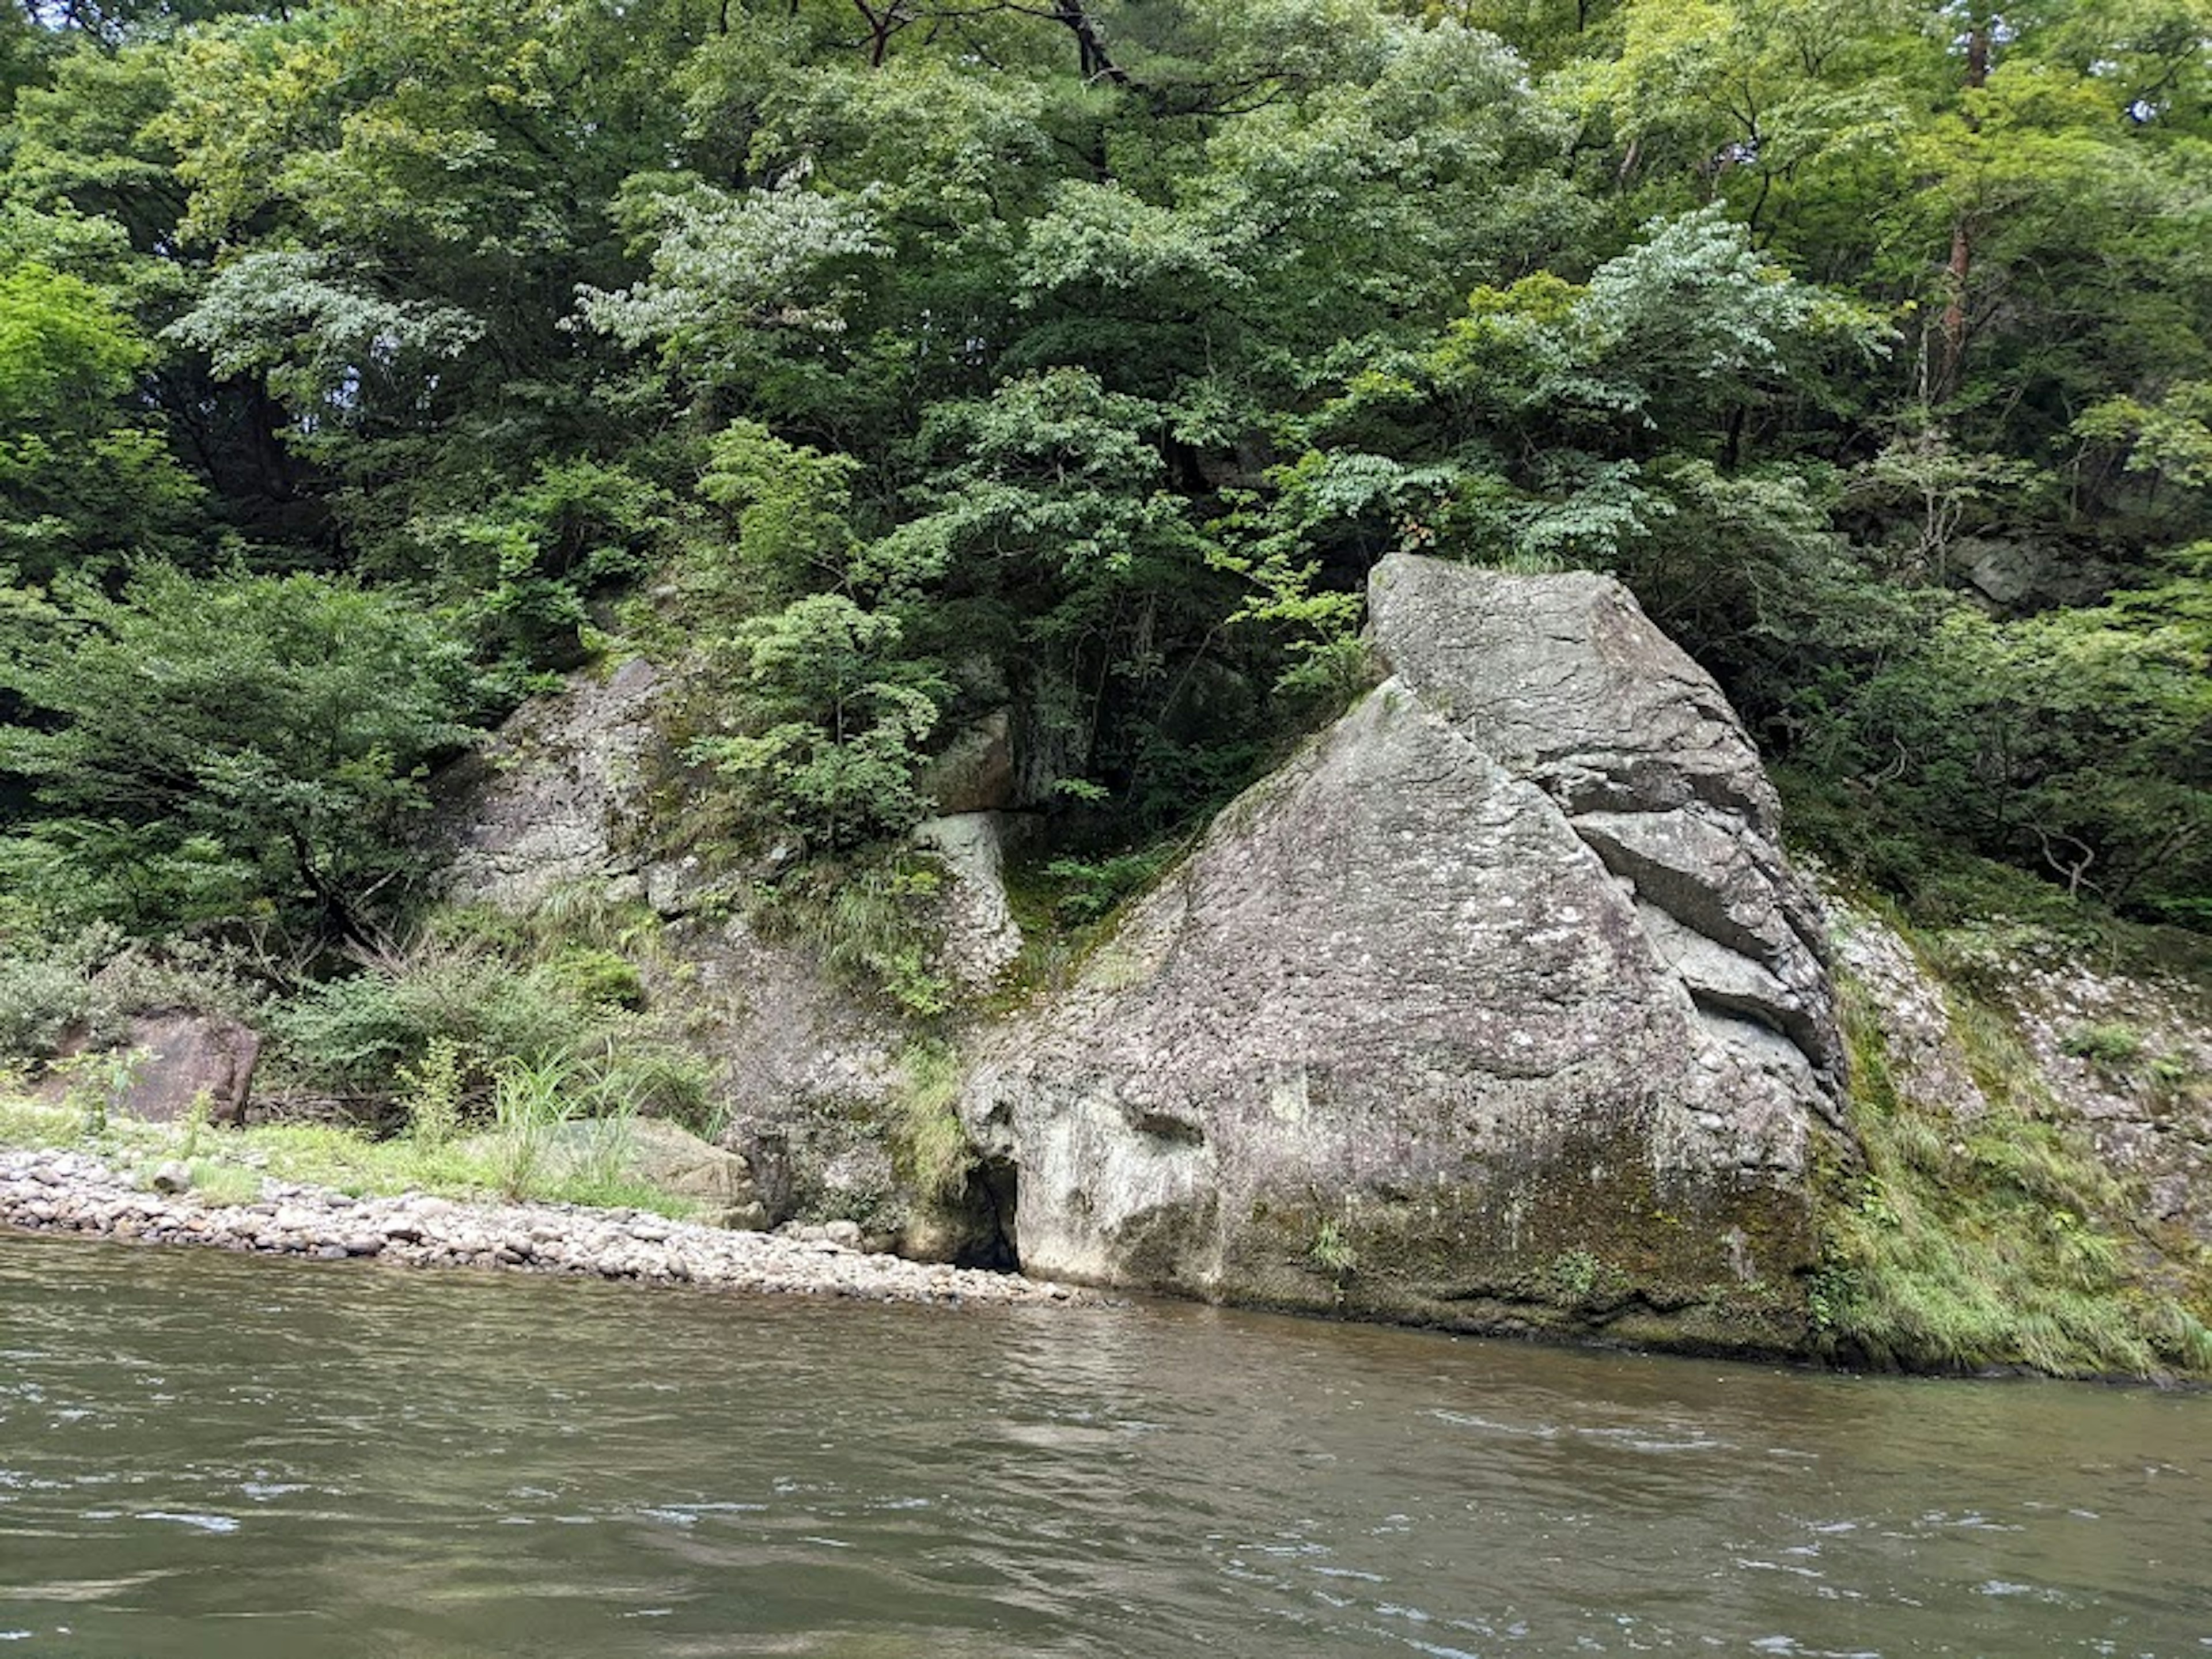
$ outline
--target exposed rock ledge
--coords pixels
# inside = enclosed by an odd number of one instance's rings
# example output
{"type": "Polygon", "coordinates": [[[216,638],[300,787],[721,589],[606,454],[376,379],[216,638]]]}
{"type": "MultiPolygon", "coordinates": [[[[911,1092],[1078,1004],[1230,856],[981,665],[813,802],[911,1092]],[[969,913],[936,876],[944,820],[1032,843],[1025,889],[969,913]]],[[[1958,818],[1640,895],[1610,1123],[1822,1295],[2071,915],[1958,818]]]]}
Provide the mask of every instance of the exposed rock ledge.
{"type": "Polygon", "coordinates": [[[1224,811],[1194,854],[1127,917],[1067,995],[980,1040],[961,1111],[979,1146],[1019,1173],[1017,1233],[1025,1267],[1085,1280],[1497,1330],[1560,1325],[1673,1344],[1787,1347],[1802,1334],[1801,1275],[1813,1265],[1812,1183],[1820,1143],[1848,1158],[1838,1097],[1843,1060],[1817,908],[1779,853],[1775,799],[1753,749],[1716,686],[1608,578],[1510,575],[1397,555],[1376,569],[1370,594],[1372,640],[1391,677],[1298,757],[1224,811]]]}
{"type": "Polygon", "coordinates": [[[356,1199],[335,1190],[265,1181],[260,1202],[212,1206],[190,1194],[144,1190],[93,1156],[68,1151],[0,1151],[0,1226],[335,1260],[358,1258],[418,1267],[471,1267],[714,1286],[743,1291],[951,1304],[1060,1304],[1075,1299],[1066,1287],[1013,1275],[927,1265],[853,1249],[826,1239],[805,1240],[677,1222],[648,1213],[538,1204],[465,1204],[422,1194],[356,1199]]]}

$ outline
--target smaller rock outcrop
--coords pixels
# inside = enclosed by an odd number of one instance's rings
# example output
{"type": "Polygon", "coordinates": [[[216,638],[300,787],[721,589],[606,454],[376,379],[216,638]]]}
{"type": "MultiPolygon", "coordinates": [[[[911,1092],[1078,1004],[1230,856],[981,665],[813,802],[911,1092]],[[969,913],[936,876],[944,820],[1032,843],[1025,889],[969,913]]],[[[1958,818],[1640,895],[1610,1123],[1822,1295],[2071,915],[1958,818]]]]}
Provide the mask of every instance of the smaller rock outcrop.
{"type": "Polygon", "coordinates": [[[129,1045],[141,1058],[122,1104],[130,1115],[155,1121],[171,1121],[185,1115],[204,1095],[211,1121],[232,1125],[244,1121],[263,1043],[259,1034],[234,1020],[192,1012],[138,1016],[131,1022],[129,1045]]]}
{"type": "MultiPolygon", "coordinates": [[[[447,897],[525,912],[564,887],[582,887],[622,901],[641,901],[664,919],[665,957],[648,971],[647,996],[680,1013],[686,1040],[715,1064],[714,1096],[769,1215],[884,1205],[893,1181],[878,1123],[905,1039],[896,1022],[842,985],[805,940],[770,936],[744,914],[730,914],[731,878],[693,854],[667,854],[655,808],[679,779],[662,727],[671,686],[647,661],[633,659],[608,676],[575,675],[563,693],[526,703],[479,755],[441,781],[447,897]]],[[[949,872],[950,895],[973,911],[985,888],[949,872]]],[[[975,973],[984,972],[995,930],[986,917],[976,927],[975,973]]],[[[980,875],[987,856],[975,836],[961,838],[980,875]]],[[[988,741],[970,781],[990,775],[988,741]]]]}
{"type": "Polygon", "coordinates": [[[946,887],[940,908],[945,936],[939,956],[940,968],[957,986],[973,994],[989,990],[1019,957],[1023,945],[1022,933],[1012,914],[1002,877],[1004,854],[997,813],[977,811],[924,820],[912,833],[915,847],[935,856],[945,873],[946,887]]]}
{"type": "Polygon", "coordinates": [[[522,909],[564,884],[628,875],[638,863],[627,847],[640,837],[647,775],[662,743],[652,715],[662,683],[650,663],[633,658],[605,678],[576,676],[565,696],[526,703],[483,750],[441,781],[450,804],[445,817],[446,890],[453,900],[522,909]]]}
{"type": "Polygon", "coordinates": [[[2126,1219],[2153,1236],[2167,1228],[2212,1248],[2212,1000],[2203,983],[2181,975],[2097,966],[2077,950],[1991,945],[1971,973],[1972,988],[1947,983],[1883,917],[1837,893],[1829,896],[1840,962],[1855,981],[1895,1092],[1921,1114],[1966,1128],[1992,1109],[1963,1036],[1976,1018],[1996,1029],[2015,1085],[2033,1093],[2040,1118],[2083,1138],[2139,1206],[2126,1219]]]}
{"type": "MultiPolygon", "coordinates": [[[[91,1059],[117,1060],[118,1085],[106,1104],[125,1115],[155,1122],[173,1122],[204,1109],[210,1122],[228,1125],[245,1121],[264,1042],[258,1033],[235,1020],[214,1014],[173,1011],[131,1016],[120,1041],[91,1059]]],[[[48,1100],[60,1100],[76,1085],[62,1067],[41,1083],[38,1093],[48,1100]]],[[[82,1037],[63,1049],[64,1060],[86,1055],[82,1037]]]]}

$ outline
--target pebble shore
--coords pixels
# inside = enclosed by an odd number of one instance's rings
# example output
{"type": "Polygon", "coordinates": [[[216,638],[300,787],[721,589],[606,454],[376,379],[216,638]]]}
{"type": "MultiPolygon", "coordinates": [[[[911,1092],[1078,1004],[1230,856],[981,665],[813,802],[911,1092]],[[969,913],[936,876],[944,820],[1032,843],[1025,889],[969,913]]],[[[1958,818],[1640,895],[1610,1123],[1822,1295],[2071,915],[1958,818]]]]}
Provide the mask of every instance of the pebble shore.
{"type": "Polygon", "coordinates": [[[1066,1287],[1012,1274],[924,1263],[865,1252],[835,1238],[730,1231],[634,1211],[538,1203],[462,1202],[421,1194],[368,1199],[264,1177],[259,1202],[216,1205],[185,1192],[149,1190],[88,1153],[53,1150],[0,1151],[0,1226],[325,1260],[362,1259],[410,1267],[495,1269],[720,1287],[747,1291],[956,1305],[1064,1305],[1081,1298],[1066,1287]]]}

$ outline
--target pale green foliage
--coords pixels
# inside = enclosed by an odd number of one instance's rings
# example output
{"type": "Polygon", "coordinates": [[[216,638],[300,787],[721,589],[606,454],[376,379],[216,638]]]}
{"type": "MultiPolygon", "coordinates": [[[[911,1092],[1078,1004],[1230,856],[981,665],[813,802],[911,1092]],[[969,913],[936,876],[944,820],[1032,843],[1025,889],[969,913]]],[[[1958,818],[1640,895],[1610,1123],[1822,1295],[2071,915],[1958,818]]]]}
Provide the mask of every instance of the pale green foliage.
{"type": "Polygon", "coordinates": [[[1753,252],[1742,228],[1714,207],[1646,225],[1642,242],[1595,270],[1569,325],[1572,365],[1553,394],[1565,400],[1652,417],[1660,410],[1700,415],[1763,391],[1779,390],[1777,376],[1795,358],[1802,362],[1826,335],[1862,346],[1871,345],[1871,327],[1852,307],[1770,265],[1753,252]]]}
{"type": "Polygon", "coordinates": [[[106,297],[88,283],[36,263],[26,263],[0,276],[0,428],[12,435],[33,422],[52,422],[67,428],[79,428],[99,417],[125,389],[148,356],[144,343],[133,337],[106,297]]]}
{"type": "Polygon", "coordinates": [[[963,1074],[957,1052],[945,1042],[926,1041],[910,1046],[901,1057],[901,1079],[894,1099],[893,1146],[901,1172],[924,1200],[943,1204],[957,1199],[975,1161],[975,1152],[957,1115],[957,1106],[963,1074]]]}
{"type": "MultiPolygon", "coordinates": [[[[738,533],[738,556],[773,587],[836,585],[844,580],[860,548],[847,511],[852,489],[863,469],[855,459],[781,441],[758,422],[739,420],[724,429],[710,443],[698,490],[703,498],[732,516],[738,533]]],[[[700,582],[702,609],[714,601],[712,580],[700,582]]]]}
{"type": "Polygon", "coordinates": [[[76,1031],[98,1041],[113,1036],[118,1028],[115,1010],[94,983],[96,974],[121,941],[113,930],[94,927],[46,949],[15,949],[0,957],[0,1058],[40,1060],[55,1053],[67,1036],[76,1031]]]}
{"type": "Polygon", "coordinates": [[[2129,472],[2155,474],[2182,486],[2212,487],[2212,380],[2194,380],[2177,382],[2157,398],[2148,402],[2131,397],[2108,398],[2085,411],[2073,422],[2073,431],[2087,441],[2125,447],[2129,472]]]}
{"type": "Polygon", "coordinates": [[[266,1005],[266,988],[241,953],[220,944],[181,939],[155,945],[132,940],[112,923],[95,923],[46,937],[27,929],[0,939],[0,1067],[15,1060],[46,1059],[69,1042],[95,1048],[110,1047],[125,1037],[131,1015],[186,1008],[246,1021],[258,1018],[266,1005]]]}
{"type": "Polygon", "coordinates": [[[925,422],[921,440],[943,459],[921,492],[929,508],[869,550],[859,567],[867,578],[899,588],[940,581],[967,557],[980,562],[974,577],[997,588],[1042,580],[1048,593],[1069,596],[1046,611],[1060,611],[1071,623],[1088,617],[1067,609],[1089,604],[1098,587],[1131,575],[1140,559],[1175,557],[1191,539],[1185,503],[1165,490],[1161,461],[1152,435],[1163,415],[1139,399],[1112,392],[1086,370],[1059,369],[1003,385],[989,400],[940,404],[925,422]],[[1004,574],[994,572],[985,560],[1012,563],[1004,574]]]}
{"type": "Polygon", "coordinates": [[[432,1036],[416,1064],[397,1066],[393,1075],[403,1090],[407,1132],[418,1148],[433,1152],[453,1139],[463,1124],[467,1063],[462,1045],[448,1034],[432,1036]]]}
{"type": "Polygon", "coordinates": [[[147,344],[107,295],[82,279],[33,260],[15,264],[0,258],[0,580],[9,569],[40,580],[127,552],[176,549],[180,520],[200,502],[198,491],[169,454],[158,432],[129,408],[129,395],[150,356],[147,344]]]}
{"type": "Polygon", "coordinates": [[[770,329],[832,333],[843,329],[854,269],[887,252],[867,200],[835,198],[808,189],[795,177],[774,188],[732,194],[696,179],[647,178],[634,183],[624,196],[629,221],[653,242],[652,275],[624,289],[580,291],[580,309],[586,321],[632,347],[653,345],[694,367],[732,362],[749,331],[770,329]]]}
{"type": "Polygon", "coordinates": [[[1672,158],[1725,161],[1728,194],[1756,227],[1786,210],[1794,191],[1904,139],[1913,121],[1908,56],[1897,50],[1897,39],[1921,21],[1903,0],[1631,0],[1620,12],[1619,56],[1580,63],[1563,76],[1563,89],[1584,110],[1609,118],[1619,132],[1640,148],[1672,158]]]}
{"type": "Polygon", "coordinates": [[[1342,1224],[1334,1218],[1323,1218],[1318,1222],[1306,1255],[1310,1266],[1337,1279],[1340,1282],[1358,1267],[1358,1254],[1346,1235],[1342,1224]]]}
{"type": "Polygon", "coordinates": [[[173,326],[176,338],[207,351],[221,374],[264,372],[271,387],[299,410],[343,427],[359,397],[361,382],[368,376],[401,374],[458,356],[483,335],[483,321],[458,307],[387,298],[366,286],[358,270],[340,276],[321,254],[271,251],[246,254],[220,268],[195,308],[173,326]]]}
{"type": "Polygon", "coordinates": [[[1960,449],[1940,428],[1928,426],[1897,437],[1860,468],[1852,491],[1858,498],[1873,498],[1914,519],[1913,574],[1942,577],[1948,573],[1950,550],[1970,514],[2005,500],[2030,477],[2032,471],[2021,464],[1960,449]]]}
{"type": "Polygon", "coordinates": [[[1060,182],[1023,248],[1016,271],[1024,289],[1033,294],[1084,285],[1109,290],[1147,291],[1170,285],[1231,292],[1250,287],[1255,278],[1250,268],[1261,238],[1261,228],[1246,215],[1196,214],[1146,200],[1119,184],[1072,179],[1060,182]]]}

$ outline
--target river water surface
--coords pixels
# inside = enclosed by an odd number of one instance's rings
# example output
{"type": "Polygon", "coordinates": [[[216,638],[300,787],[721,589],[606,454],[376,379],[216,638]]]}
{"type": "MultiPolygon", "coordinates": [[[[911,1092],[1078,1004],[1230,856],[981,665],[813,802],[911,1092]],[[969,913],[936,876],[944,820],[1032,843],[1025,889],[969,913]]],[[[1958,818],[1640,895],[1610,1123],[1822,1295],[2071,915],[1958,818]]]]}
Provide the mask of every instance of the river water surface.
{"type": "Polygon", "coordinates": [[[1158,1305],[1066,1311],[862,1306],[0,1237],[0,1656],[257,1658],[671,1656],[1764,1654],[2212,1656],[2212,1397],[2057,1384],[1902,1382],[1577,1352],[1158,1305]]]}

